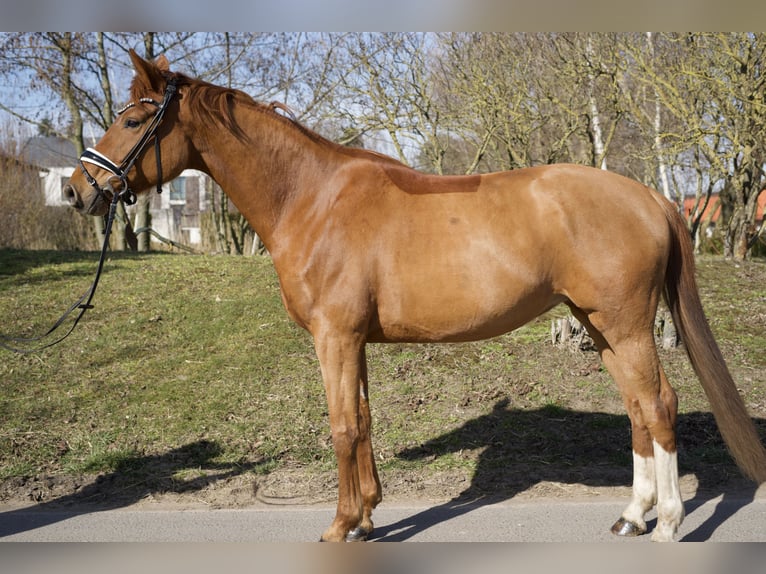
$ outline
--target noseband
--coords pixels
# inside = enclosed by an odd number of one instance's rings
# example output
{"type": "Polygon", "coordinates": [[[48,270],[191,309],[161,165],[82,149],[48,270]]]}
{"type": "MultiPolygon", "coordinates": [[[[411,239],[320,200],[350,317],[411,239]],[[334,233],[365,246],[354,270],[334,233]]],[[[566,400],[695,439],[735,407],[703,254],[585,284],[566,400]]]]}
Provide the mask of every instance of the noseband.
{"type": "MultiPolygon", "coordinates": [[[[177,89],[175,78],[169,78],[162,101],[158,102],[150,98],[141,98],[138,103],[148,103],[158,107],[157,111],[141,137],[131,149],[119,165],[100,152],[93,148],[87,148],[81,155],[78,161],[81,170],[87,181],[97,194],[93,201],[100,197],[104,202],[109,203],[114,196],[115,192],[111,183],[112,177],[108,179],[105,187],[101,187],[96,180],[87,170],[84,163],[89,163],[109,172],[121,182],[120,189],[117,195],[126,205],[133,205],[136,201],[136,194],[128,187],[127,175],[152,138],[154,138],[155,151],[158,173],[157,192],[161,194],[162,178],[162,171],[160,153],[159,137],[156,133],[171,100],[177,89]]],[[[135,106],[136,102],[131,102],[119,111],[118,115],[135,106]]]]}

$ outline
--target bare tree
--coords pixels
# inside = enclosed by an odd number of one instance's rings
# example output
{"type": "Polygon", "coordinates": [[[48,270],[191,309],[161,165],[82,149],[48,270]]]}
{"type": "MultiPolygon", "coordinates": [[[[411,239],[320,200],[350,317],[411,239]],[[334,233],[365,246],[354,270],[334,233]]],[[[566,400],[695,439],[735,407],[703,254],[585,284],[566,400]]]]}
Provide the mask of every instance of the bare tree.
{"type": "MultiPolygon", "coordinates": [[[[151,196],[148,194],[138,194],[134,210],[135,214],[134,227],[138,232],[136,236],[137,244],[137,250],[140,252],[149,252],[151,243],[150,238],[151,215],[150,214],[151,196]]],[[[144,57],[152,61],[155,57],[155,33],[151,32],[146,32],[143,36],[144,57]]]]}
{"type": "Polygon", "coordinates": [[[546,75],[552,80],[556,93],[561,95],[558,113],[563,117],[570,115],[574,124],[582,126],[575,133],[572,143],[580,147],[584,155],[585,163],[605,170],[608,166],[607,158],[623,117],[623,110],[618,80],[619,76],[619,54],[616,34],[598,33],[548,34],[551,48],[542,51],[549,65],[546,75]]]}
{"type": "MultiPolygon", "coordinates": [[[[66,32],[45,33],[17,33],[5,35],[1,57],[0,72],[11,76],[21,74],[31,77],[30,88],[44,97],[52,93],[57,97],[66,112],[67,121],[48,125],[58,135],[71,141],[78,155],[84,150],[84,111],[92,100],[92,95],[82,81],[82,71],[86,57],[93,49],[86,34],[66,32]]],[[[17,111],[13,108],[1,103],[0,107],[25,122],[40,126],[56,111],[56,101],[48,97],[48,114],[42,117],[17,111]]],[[[104,226],[100,219],[94,219],[93,224],[98,241],[102,243],[104,226]]]]}
{"type": "Polygon", "coordinates": [[[393,33],[358,33],[348,35],[346,42],[346,50],[349,66],[355,67],[355,73],[344,77],[342,86],[345,99],[343,107],[339,109],[338,118],[349,122],[344,126],[347,132],[351,126],[355,127],[358,135],[381,132],[386,134],[396,156],[405,163],[409,163],[406,139],[409,133],[402,128],[404,124],[409,124],[409,94],[403,86],[402,78],[406,75],[409,64],[409,56],[403,48],[404,40],[402,35],[393,33]]]}
{"type": "MultiPolygon", "coordinates": [[[[630,54],[635,70],[633,76],[636,81],[649,85],[662,108],[663,117],[671,121],[661,129],[660,139],[666,152],[674,148],[676,168],[683,167],[684,158],[692,158],[701,169],[696,170],[701,180],[696,184],[698,205],[703,205],[715,189],[719,190],[723,211],[716,228],[723,238],[725,256],[744,259],[763,229],[755,224],[757,198],[764,186],[764,164],[766,157],[762,144],[766,135],[766,109],[763,67],[766,38],[764,34],[738,33],[661,34],[652,54],[633,49],[630,54]],[[660,48],[664,51],[661,56],[656,53],[660,48]],[[662,67],[656,64],[661,57],[662,67]]],[[[692,221],[692,229],[699,229],[699,224],[692,221]]]]}
{"type": "MultiPolygon", "coordinates": [[[[672,201],[674,197],[671,191],[667,162],[665,158],[662,136],[663,121],[662,120],[662,104],[656,88],[653,88],[652,93],[654,104],[652,123],[653,131],[653,150],[657,159],[660,187],[663,194],[666,198],[672,201]]],[[[655,62],[654,37],[653,32],[646,32],[646,46],[650,61],[655,62]]]]}
{"type": "MultiPolygon", "coordinates": [[[[114,117],[113,89],[128,82],[127,48],[142,44],[147,57],[165,53],[175,67],[210,81],[242,89],[261,100],[281,100],[291,107],[301,121],[342,143],[364,143],[434,173],[470,173],[565,161],[610,168],[644,180],[680,205],[687,195],[696,199],[688,224],[695,233],[703,228],[704,206],[719,191],[724,210],[717,224],[728,257],[742,258],[765,229],[756,223],[757,198],[765,182],[766,107],[763,70],[765,35],[738,33],[673,34],[477,33],[163,33],[136,34],[100,33],[0,34],[0,75],[8,81],[22,79],[28,89],[51,97],[45,116],[31,114],[5,100],[0,107],[16,117],[70,137],[80,151],[87,126],[107,127],[114,117]]],[[[213,198],[223,250],[241,252],[251,232],[221,198],[213,198]]],[[[138,210],[136,224],[145,228],[146,208],[138,210]]]]}
{"type": "Polygon", "coordinates": [[[462,167],[453,169],[464,173],[521,167],[533,164],[535,134],[542,128],[544,120],[539,111],[532,107],[528,89],[534,77],[533,71],[535,63],[528,45],[520,35],[485,33],[452,33],[440,35],[442,63],[435,80],[439,87],[440,101],[452,138],[464,141],[462,167]]]}

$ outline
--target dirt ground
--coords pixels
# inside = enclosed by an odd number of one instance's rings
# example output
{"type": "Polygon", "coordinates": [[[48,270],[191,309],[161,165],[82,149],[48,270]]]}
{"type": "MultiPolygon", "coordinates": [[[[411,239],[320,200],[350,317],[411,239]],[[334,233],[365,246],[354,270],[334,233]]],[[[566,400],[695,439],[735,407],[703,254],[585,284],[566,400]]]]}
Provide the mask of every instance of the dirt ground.
{"type": "MultiPolygon", "coordinates": [[[[0,485],[0,504],[10,507],[36,506],[42,509],[114,509],[132,506],[170,506],[177,508],[237,509],[258,505],[334,505],[337,482],[334,472],[308,473],[299,468],[283,468],[261,476],[248,473],[220,478],[213,473],[202,473],[189,481],[171,483],[160,480],[140,484],[132,483],[129,478],[111,474],[75,477],[67,476],[46,476],[10,479],[0,485]]],[[[472,487],[472,477],[465,471],[396,471],[381,474],[385,501],[443,502],[452,499],[475,500],[481,498],[489,501],[546,499],[623,498],[628,501],[631,493],[629,482],[620,483],[626,476],[622,471],[592,469],[593,474],[584,482],[561,482],[542,480],[530,486],[528,480],[514,477],[522,476],[531,469],[521,469],[520,473],[510,473],[492,492],[472,487]]],[[[701,487],[695,474],[686,474],[681,477],[682,496],[688,500],[706,489],[711,496],[724,492],[740,492],[745,496],[752,496],[755,491],[753,484],[734,475],[713,489],[701,487]]]]}

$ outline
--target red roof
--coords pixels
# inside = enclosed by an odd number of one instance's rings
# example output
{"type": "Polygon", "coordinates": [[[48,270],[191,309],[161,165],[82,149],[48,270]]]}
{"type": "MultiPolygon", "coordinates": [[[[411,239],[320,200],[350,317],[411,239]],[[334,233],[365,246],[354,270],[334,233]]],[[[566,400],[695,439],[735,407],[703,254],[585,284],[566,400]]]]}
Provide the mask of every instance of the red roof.
{"type": "MultiPolygon", "coordinates": [[[[713,194],[710,199],[703,213],[703,220],[709,220],[715,223],[720,215],[720,202],[718,194],[713,194]]],[[[766,210],[766,188],[760,194],[758,198],[758,204],[756,212],[756,222],[762,221],[766,210]]],[[[696,204],[696,198],[692,197],[688,197],[684,199],[684,215],[689,217],[696,204]]],[[[700,200],[700,205],[704,204],[704,200],[700,200]]]]}

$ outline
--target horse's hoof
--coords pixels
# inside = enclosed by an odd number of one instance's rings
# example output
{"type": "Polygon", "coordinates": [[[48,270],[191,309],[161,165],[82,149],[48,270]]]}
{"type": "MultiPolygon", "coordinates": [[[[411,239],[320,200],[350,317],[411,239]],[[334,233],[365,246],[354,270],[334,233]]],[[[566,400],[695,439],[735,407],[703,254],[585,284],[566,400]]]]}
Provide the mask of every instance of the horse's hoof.
{"type": "Polygon", "coordinates": [[[367,541],[371,531],[368,531],[360,527],[356,527],[347,534],[345,538],[346,542],[362,542],[367,541]]]}
{"type": "Polygon", "coordinates": [[[611,528],[612,533],[618,536],[633,537],[641,535],[645,533],[645,529],[621,517],[611,528]]]}

